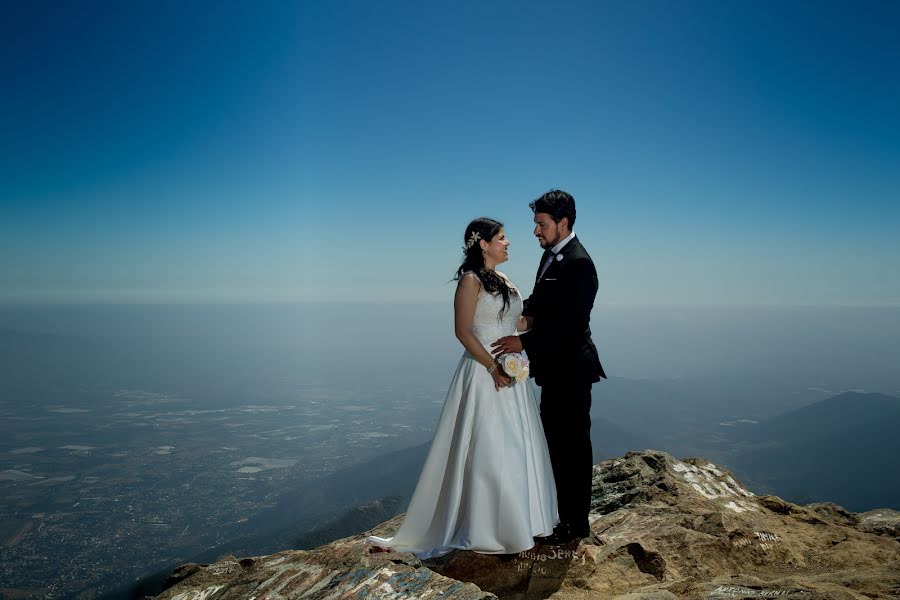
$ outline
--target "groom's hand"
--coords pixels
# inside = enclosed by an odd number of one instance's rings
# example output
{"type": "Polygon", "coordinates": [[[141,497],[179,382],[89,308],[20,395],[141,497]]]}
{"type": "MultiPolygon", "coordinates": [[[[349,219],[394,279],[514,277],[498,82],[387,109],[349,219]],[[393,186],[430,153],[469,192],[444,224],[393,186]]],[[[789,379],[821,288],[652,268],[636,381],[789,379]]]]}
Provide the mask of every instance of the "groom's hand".
{"type": "Polygon", "coordinates": [[[499,339],[492,344],[492,353],[496,358],[509,353],[517,353],[522,352],[523,349],[521,339],[517,336],[506,336],[499,339]]]}

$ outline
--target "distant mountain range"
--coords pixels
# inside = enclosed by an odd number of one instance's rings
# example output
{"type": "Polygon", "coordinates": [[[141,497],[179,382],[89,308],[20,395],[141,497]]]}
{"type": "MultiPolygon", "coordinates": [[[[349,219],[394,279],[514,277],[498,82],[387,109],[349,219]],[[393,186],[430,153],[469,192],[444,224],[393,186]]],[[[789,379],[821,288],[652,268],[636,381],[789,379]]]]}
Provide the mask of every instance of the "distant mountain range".
{"type": "Polygon", "coordinates": [[[639,450],[654,447],[647,437],[629,431],[605,418],[592,415],[591,420],[591,439],[594,463],[635,450],[639,450]]]}
{"type": "Polygon", "coordinates": [[[876,393],[846,392],[746,427],[735,428],[728,436],[734,443],[733,455],[728,464],[753,490],[775,494],[796,502],[833,501],[855,511],[864,511],[876,506],[900,508],[900,478],[897,474],[897,458],[900,454],[900,398],[876,393]]]}
{"type": "Polygon", "coordinates": [[[681,456],[717,456],[721,450],[730,450],[732,428],[722,427],[722,423],[746,420],[758,422],[821,400],[823,392],[801,386],[794,382],[770,381],[741,374],[701,380],[674,379],[668,380],[633,380],[613,377],[593,386],[592,414],[596,417],[607,419],[621,428],[646,440],[629,448],[655,448],[681,456]]]}

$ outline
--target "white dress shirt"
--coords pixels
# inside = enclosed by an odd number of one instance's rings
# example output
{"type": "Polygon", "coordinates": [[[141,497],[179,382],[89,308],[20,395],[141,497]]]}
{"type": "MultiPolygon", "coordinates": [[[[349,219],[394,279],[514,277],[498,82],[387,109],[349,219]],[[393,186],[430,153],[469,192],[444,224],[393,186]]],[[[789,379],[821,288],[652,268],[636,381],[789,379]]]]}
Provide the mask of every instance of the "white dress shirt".
{"type": "Polygon", "coordinates": [[[538,279],[541,279],[555,258],[569,241],[576,236],[573,230],[568,236],[551,248],[551,254],[548,255],[546,259],[538,279]]]}

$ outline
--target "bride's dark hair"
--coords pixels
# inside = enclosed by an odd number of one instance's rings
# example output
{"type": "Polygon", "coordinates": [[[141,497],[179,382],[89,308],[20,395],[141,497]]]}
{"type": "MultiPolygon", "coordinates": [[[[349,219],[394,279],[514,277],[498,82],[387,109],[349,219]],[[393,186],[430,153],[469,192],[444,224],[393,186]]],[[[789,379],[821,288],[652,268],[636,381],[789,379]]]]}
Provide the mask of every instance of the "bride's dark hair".
{"type": "Polygon", "coordinates": [[[458,280],[467,272],[472,272],[477,276],[486,292],[495,295],[500,295],[504,302],[499,314],[503,315],[509,307],[511,293],[515,293],[509,286],[505,279],[500,276],[494,271],[486,268],[482,251],[478,241],[483,240],[489,243],[504,225],[502,223],[492,219],[483,217],[474,219],[466,228],[464,238],[464,258],[453,279],[458,280]]]}

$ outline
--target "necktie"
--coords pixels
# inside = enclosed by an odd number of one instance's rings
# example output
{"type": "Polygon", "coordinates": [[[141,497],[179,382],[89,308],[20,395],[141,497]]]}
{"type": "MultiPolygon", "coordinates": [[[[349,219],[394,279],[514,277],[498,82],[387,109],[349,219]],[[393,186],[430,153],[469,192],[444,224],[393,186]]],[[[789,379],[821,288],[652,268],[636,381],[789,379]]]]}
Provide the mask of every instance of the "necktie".
{"type": "Polygon", "coordinates": [[[546,257],[544,261],[542,269],[538,277],[539,281],[543,276],[553,261],[557,254],[551,250],[546,251],[546,257]]]}

